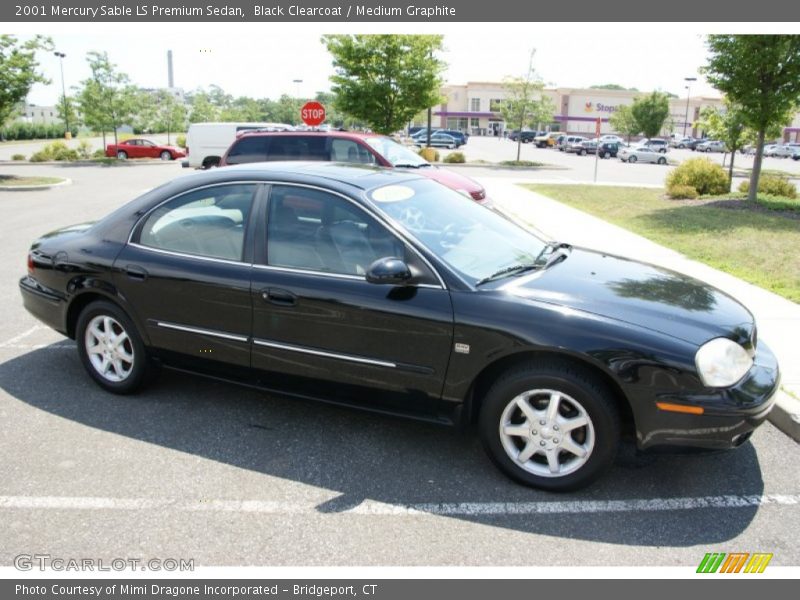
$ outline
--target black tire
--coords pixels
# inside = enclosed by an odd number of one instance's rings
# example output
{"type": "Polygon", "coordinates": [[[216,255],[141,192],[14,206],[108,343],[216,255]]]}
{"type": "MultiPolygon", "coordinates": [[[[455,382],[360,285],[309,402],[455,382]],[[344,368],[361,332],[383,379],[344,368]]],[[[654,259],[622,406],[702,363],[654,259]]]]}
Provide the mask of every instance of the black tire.
{"type": "MultiPolygon", "coordinates": [[[[78,318],[76,330],[76,341],[81,361],[89,374],[103,389],[116,394],[130,394],[141,388],[156,372],[136,327],[123,310],[113,303],[106,301],[95,301],[86,306],[78,318]],[[89,350],[92,333],[87,331],[93,323],[104,320],[110,318],[111,331],[118,339],[124,332],[127,336],[127,340],[122,346],[124,351],[132,357],[129,369],[118,371],[116,366],[112,365],[113,373],[102,374],[100,368],[92,360],[103,360],[98,354],[89,350]]],[[[104,346],[99,343],[95,347],[104,346]]],[[[129,361],[123,360],[121,364],[129,361]]],[[[107,333],[104,326],[103,332],[107,333]]],[[[94,341],[98,341],[95,335],[94,341]]]]}
{"type": "Polygon", "coordinates": [[[202,169],[206,170],[213,168],[217,168],[221,159],[218,157],[207,157],[202,164],[202,169]]]}
{"type": "Polygon", "coordinates": [[[548,360],[510,370],[497,380],[484,398],[479,419],[479,430],[485,449],[494,463],[508,476],[525,485],[555,492],[565,492],[585,487],[605,473],[613,464],[619,444],[621,430],[619,412],[613,395],[606,385],[589,370],[557,360],[548,360]],[[543,413],[535,415],[542,421],[532,423],[519,407],[520,400],[530,408],[541,409],[543,413]],[[530,436],[518,437],[501,432],[503,424],[532,432],[530,436]],[[558,411],[553,422],[546,416],[547,406],[552,402],[553,394],[558,394],[558,411]],[[509,453],[523,454],[529,444],[538,451],[522,464],[509,453]],[[547,460],[538,452],[544,452],[545,456],[555,455],[558,469],[564,468],[564,474],[553,474],[547,460]],[[575,418],[584,418],[587,424],[565,433],[564,424],[575,418]],[[588,452],[583,458],[558,446],[558,435],[562,444],[568,444],[588,452]],[[555,422],[562,423],[562,429],[552,429],[555,422]]]}
{"type": "Polygon", "coordinates": [[[584,149],[580,149],[578,153],[581,157],[582,156],[586,155],[586,150],[584,149]]]}
{"type": "Polygon", "coordinates": [[[168,150],[165,150],[161,152],[160,157],[161,160],[166,161],[172,160],[173,158],[171,154],[168,150]]]}
{"type": "Polygon", "coordinates": [[[665,149],[667,148],[661,148],[660,150],[659,148],[659,153],[665,154],[667,150],[665,149]]]}
{"type": "Polygon", "coordinates": [[[634,163],[637,162],[638,158],[634,155],[632,155],[628,158],[628,162],[630,163],[634,163]]]}
{"type": "Polygon", "coordinates": [[[667,164],[667,161],[665,157],[659,157],[658,161],[657,161],[659,165],[663,165],[667,164]]]}
{"type": "Polygon", "coordinates": [[[129,157],[128,156],[126,152],[121,150],[118,150],[116,154],[117,159],[121,160],[125,160],[129,157]]]}

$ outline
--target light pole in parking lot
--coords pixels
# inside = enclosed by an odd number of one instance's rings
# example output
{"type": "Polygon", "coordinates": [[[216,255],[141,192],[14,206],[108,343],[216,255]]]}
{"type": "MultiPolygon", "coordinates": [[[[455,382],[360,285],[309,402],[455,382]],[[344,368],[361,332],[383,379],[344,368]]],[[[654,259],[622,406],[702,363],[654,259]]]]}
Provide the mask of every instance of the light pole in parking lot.
{"type": "Polygon", "coordinates": [[[293,83],[295,84],[296,92],[296,100],[298,104],[298,115],[303,103],[300,97],[300,86],[304,81],[301,79],[293,79],[293,83]]]}
{"type": "Polygon", "coordinates": [[[65,137],[69,139],[71,137],[69,123],[69,108],[67,104],[67,99],[65,90],[65,86],[63,64],[63,60],[66,56],[66,54],[55,50],[54,55],[60,59],[60,65],[62,88],[62,94],[64,107],[64,119],[66,128],[65,133],[65,137]]]}
{"type": "Polygon", "coordinates": [[[684,125],[683,136],[686,137],[686,131],[688,123],[689,108],[690,88],[691,82],[698,80],[694,77],[686,77],[684,78],[687,83],[685,87],[687,90],[687,94],[686,109],[684,125]]]}

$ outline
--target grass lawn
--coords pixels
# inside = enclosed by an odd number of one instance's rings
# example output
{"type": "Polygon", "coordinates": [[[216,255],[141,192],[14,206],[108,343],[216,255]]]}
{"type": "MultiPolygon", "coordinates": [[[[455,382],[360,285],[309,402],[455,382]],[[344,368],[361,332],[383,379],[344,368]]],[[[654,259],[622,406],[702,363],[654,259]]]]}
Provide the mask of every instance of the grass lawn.
{"type": "Polygon", "coordinates": [[[665,200],[662,190],[654,189],[576,185],[555,185],[533,184],[525,187],[627,229],[697,260],[778,294],[795,302],[800,302],[800,220],[794,212],[783,213],[753,209],[743,202],[735,208],[738,203],[727,202],[729,207],[725,208],[701,201],[665,200]]]}
{"type": "Polygon", "coordinates": [[[39,185],[54,184],[64,181],[64,178],[54,177],[24,177],[8,175],[0,175],[0,186],[20,186],[39,185]]]}

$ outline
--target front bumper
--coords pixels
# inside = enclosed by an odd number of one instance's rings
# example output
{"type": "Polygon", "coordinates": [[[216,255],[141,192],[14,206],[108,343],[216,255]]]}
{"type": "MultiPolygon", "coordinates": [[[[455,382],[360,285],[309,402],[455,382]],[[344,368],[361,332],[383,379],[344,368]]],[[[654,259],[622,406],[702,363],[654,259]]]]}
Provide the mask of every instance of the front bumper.
{"type": "Polygon", "coordinates": [[[660,446],[679,446],[719,450],[735,448],[745,443],[753,432],[767,417],[774,404],[776,395],[780,385],[780,372],[776,357],[763,342],[759,343],[753,366],[745,377],[732,387],[714,390],[710,389],[702,393],[671,394],[660,396],[655,400],[689,406],[703,407],[703,415],[696,415],[662,411],[654,406],[648,411],[643,423],[637,423],[637,443],[640,449],[648,449],[660,446]]]}

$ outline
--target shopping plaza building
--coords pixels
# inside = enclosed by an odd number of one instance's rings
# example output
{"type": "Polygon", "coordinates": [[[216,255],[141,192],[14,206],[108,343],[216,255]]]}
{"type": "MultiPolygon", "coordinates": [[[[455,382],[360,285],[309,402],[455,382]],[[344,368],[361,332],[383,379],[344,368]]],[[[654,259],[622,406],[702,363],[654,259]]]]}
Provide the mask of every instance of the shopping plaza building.
{"type": "MultiPolygon", "coordinates": [[[[500,105],[506,96],[503,84],[494,82],[470,82],[464,85],[448,85],[441,89],[445,102],[433,110],[434,126],[465,131],[473,135],[502,135],[505,129],[515,129],[514,125],[505,123],[500,112],[500,105]]],[[[545,88],[542,93],[550,98],[555,109],[552,122],[541,124],[542,129],[594,136],[599,118],[601,134],[615,133],[609,123],[609,117],[622,106],[631,105],[636,97],[645,96],[645,92],[622,90],[562,88],[545,88]]],[[[698,137],[704,133],[693,124],[699,120],[702,109],[708,106],[721,108],[723,104],[720,97],[691,96],[670,99],[670,114],[662,131],[663,136],[674,134],[698,137]]],[[[791,124],[784,129],[784,141],[800,141],[800,112],[791,124]]]]}

